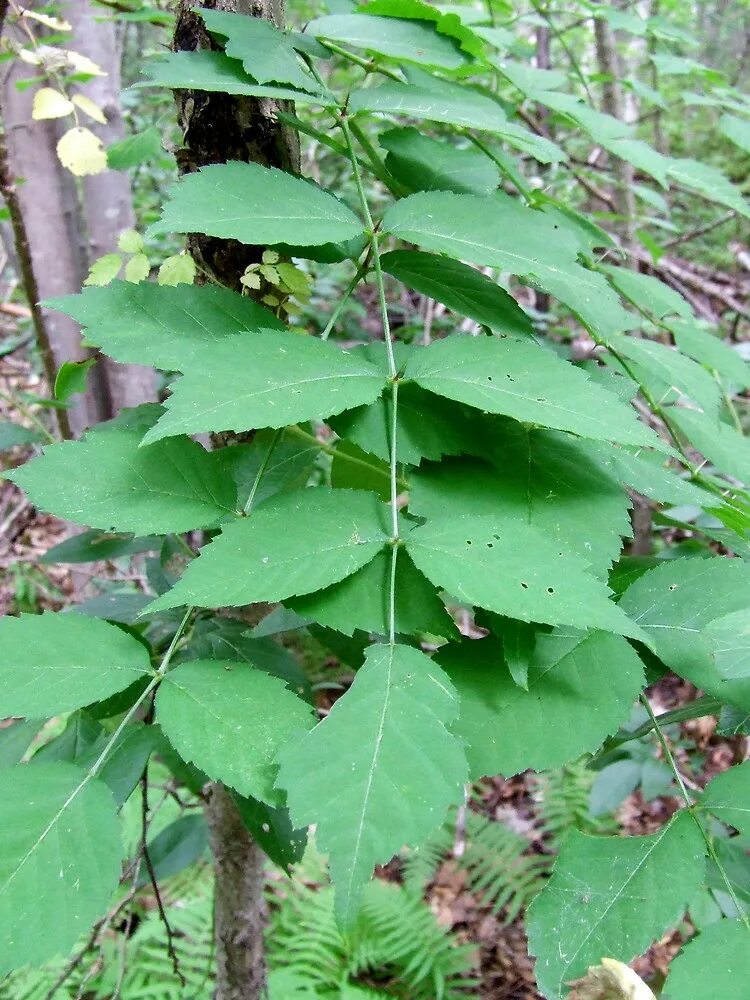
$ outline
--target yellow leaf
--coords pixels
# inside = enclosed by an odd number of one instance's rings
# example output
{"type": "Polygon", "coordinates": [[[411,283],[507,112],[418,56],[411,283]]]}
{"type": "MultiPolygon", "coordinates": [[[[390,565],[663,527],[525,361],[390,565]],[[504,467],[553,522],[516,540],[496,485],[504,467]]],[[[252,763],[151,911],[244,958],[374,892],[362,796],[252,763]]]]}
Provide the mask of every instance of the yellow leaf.
{"type": "Polygon", "coordinates": [[[106,124],[107,119],[100,107],[92,100],[86,96],[81,94],[75,94],[72,98],[73,103],[78,107],[89,117],[93,120],[101,124],[106,124]]]}
{"type": "Polygon", "coordinates": [[[270,250],[265,250],[262,255],[262,264],[272,265],[277,264],[280,258],[278,253],[274,251],[270,250]]]}
{"type": "Polygon", "coordinates": [[[64,20],[27,9],[21,9],[22,16],[32,19],[56,31],[68,31],[72,30],[71,24],[64,20]]]}
{"type": "Polygon", "coordinates": [[[180,283],[193,284],[196,273],[196,265],[192,257],[184,253],[171,256],[165,259],[158,271],[157,282],[161,285],[176,285],[180,283]]]}
{"type": "Polygon", "coordinates": [[[136,230],[128,229],[120,233],[118,240],[118,248],[125,253],[135,254],[139,253],[143,250],[144,244],[143,238],[136,230]]]}
{"type": "Polygon", "coordinates": [[[73,112],[73,104],[64,94],[57,90],[49,87],[42,87],[34,95],[32,110],[32,118],[36,120],[61,118],[73,112]]]}
{"type": "Polygon", "coordinates": [[[567,1000],[655,1000],[654,994],[646,984],[629,966],[610,958],[603,958],[601,965],[589,968],[586,976],[570,984],[574,987],[567,1000]]]}
{"type": "Polygon", "coordinates": [[[138,283],[144,280],[148,277],[150,269],[150,264],[148,258],[145,254],[139,253],[130,258],[126,265],[124,275],[126,281],[134,283],[138,283]]]}
{"type": "Polygon", "coordinates": [[[73,50],[65,50],[68,62],[77,72],[95,76],[106,76],[107,74],[97,64],[87,57],[73,50]]]}
{"type": "Polygon", "coordinates": [[[85,286],[103,286],[107,285],[116,278],[122,265],[122,259],[119,254],[111,253],[98,258],[91,265],[88,276],[84,282],[85,286]]]}
{"type": "Polygon", "coordinates": [[[62,164],[76,176],[85,176],[99,173],[107,169],[107,158],[104,146],[100,139],[87,128],[76,126],[68,131],[62,136],[57,145],[57,152],[62,164]]]}

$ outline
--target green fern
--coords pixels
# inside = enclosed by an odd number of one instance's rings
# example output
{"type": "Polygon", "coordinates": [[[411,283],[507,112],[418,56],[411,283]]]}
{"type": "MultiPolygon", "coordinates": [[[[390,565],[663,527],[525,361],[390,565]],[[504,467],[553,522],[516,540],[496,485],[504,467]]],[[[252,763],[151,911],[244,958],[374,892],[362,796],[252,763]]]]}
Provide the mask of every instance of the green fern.
{"type": "MultiPolygon", "coordinates": [[[[469,889],[480,897],[482,903],[498,915],[504,910],[504,923],[512,922],[542,887],[549,870],[549,859],[528,853],[530,842],[502,823],[489,820],[468,810],[465,820],[465,843],[461,857],[455,859],[456,865],[466,871],[469,889]]],[[[453,828],[448,823],[430,838],[418,851],[410,852],[403,861],[404,883],[411,894],[421,895],[433,877],[439,865],[453,850],[455,835],[453,828]]]]}
{"type": "MultiPolygon", "coordinates": [[[[21,969],[11,973],[0,982],[0,1000],[45,1000],[54,986],[65,967],[67,963],[63,960],[46,964],[42,969],[21,969]]],[[[72,1000],[76,993],[66,985],[56,990],[54,996],[55,1000],[72,1000]]]]}
{"type": "MultiPolygon", "coordinates": [[[[332,889],[327,886],[314,890],[297,881],[287,885],[274,913],[268,935],[269,962],[272,967],[286,970],[300,982],[307,984],[321,997],[360,996],[390,996],[421,1000],[457,1000],[476,984],[472,971],[472,948],[456,945],[450,935],[438,925],[433,915],[423,902],[397,885],[376,881],[367,886],[360,915],[352,929],[343,932],[336,922],[332,889]]],[[[287,1000],[281,996],[272,996],[273,1000],[287,1000]]]]}
{"type": "Polygon", "coordinates": [[[504,910],[504,923],[511,923],[530,902],[544,884],[549,870],[549,858],[528,853],[529,841],[500,822],[494,822],[474,813],[468,813],[466,819],[466,846],[460,864],[468,872],[470,890],[480,895],[484,903],[490,907],[496,916],[504,910]]]}
{"type": "Polygon", "coordinates": [[[582,758],[560,768],[538,774],[535,779],[535,799],[538,805],[539,829],[544,836],[548,847],[556,853],[563,839],[570,829],[592,834],[614,833],[617,827],[611,819],[592,817],[589,808],[590,792],[595,776],[587,766],[587,758],[582,758]]]}

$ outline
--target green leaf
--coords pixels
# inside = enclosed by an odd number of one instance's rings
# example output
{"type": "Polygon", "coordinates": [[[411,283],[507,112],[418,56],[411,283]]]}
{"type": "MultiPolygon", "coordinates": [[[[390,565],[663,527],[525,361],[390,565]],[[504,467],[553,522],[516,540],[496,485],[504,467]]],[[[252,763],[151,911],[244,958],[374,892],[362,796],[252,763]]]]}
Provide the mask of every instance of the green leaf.
{"type": "Polygon", "coordinates": [[[511,145],[530,146],[535,157],[542,162],[554,162],[565,159],[565,154],[551,141],[533,134],[508,120],[500,104],[488,96],[465,85],[458,86],[440,81],[440,87],[433,87],[431,80],[428,86],[422,81],[418,86],[389,81],[374,88],[351,91],[348,107],[351,113],[371,112],[389,115],[398,115],[446,123],[458,127],[473,128],[490,132],[507,140],[511,145]]]}
{"type": "Polygon", "coordinates": [[[750,485],[750,442],[733,427],[706,417],[706,415],[696,410],[672,406],[667,410],[669,418],[686,437],[694,447],[704,455],[719,471],[745,483],[750,485]]]}
{"type": "Polygon", "coordinates": [[[673,320],[667,324],[674,337],[676,344],[683,353],[716,372],[729,383],[741,389],[750,387],[750,366],[734,348],[707,330],[697,325],[697,322],[682,322],[673,320]]]}
{"type": "Polygon", "coordinates": [[[129,282],[138,284],[148,278],[150,271],[150,262],[145,254],[139,253],[130,258],[125,266],[124,279],[129,282]]]}
{"type": "Polygon", "coordinates": [[[168,436],[215,431],[242,431],[257,428],[278,428],[301,421],[322,418],[375,400],[382,392],[387,378],[373,365],[331,343],[288,331],[262,330],[246,336],[239,336],[214,345],[209,365],[203,370],[189,370],[176,384],[166,406],[166,413],[144,437],[143,443],[148,444],[168,436]]]}
{"type": "MultiPolygon", "coordinates": [[[[388,463],[364,451],[349,441],[341,441],[337,443],[330,470],[330,485],[336,488],[368,490],[376,494],[384,501],[390,501],[390,471],[388,463]]],[[[358,411],[372,409],[369,407],[361,407],[358,411]]],[[[372,408],[377,410],[377,402],[372,408]]]]}
{"type": "Polygon", "coordinates": [[[14,423],[10,421],[0,421],[0,450],[4,450],[19,446],[23,446],[41,441],[43,438],[39,432],[14,423]]]}
{"type": "Polygon", "coordinates": [[[409,196],[389,208],[383,219],[383,229],[399,238],[471,263],[500,268],[540,286],[566,305],[598,335],[607,336],[631,327],[634,319],[622,308],[618,297],[602,275],[588,270],[577,262],[582,248],[579,235],[565,223],[559,213],[549,214],[525,207],[519,201],[500,192],[487,200],[468,195],[423,192],[409,196]]]}
{"type": "Polygon", "coordinates": [[[171,744],[184,760],[195,765],[212,778],[272,805],[280,804],[280,796],[273,786],[277,771],[275,761],[279,749],[311,726],[313,721],[310,706],[287,689],[283,681],[249,665],[228,660],[198,660],[186,663],[167,674],[159,689],[156,700],[156,718],[171,744]]]}
{"type": "Polygon", "coordinates": [[[532,335],[534,331],[530,319],[512,296],[496,282],[479,271],[453,259],[414,251],[402,250],[388,253],[381,258],[381,267],[388,273],[411,288],[442,303],[452,310],[498,332],[519,335],[532,335]]]}
{"type": "Polygon", "coordinates": [[[734,143],[746,153],[750,153],[750,124],[747,120],[734,115],[723,114],[719,120],[719,126],[722,132],[734,143]]]}
{"type": "Polygon", "coordinates": [[[702,507],[716,506],[716,497],[664,466],[664,455],[640,450],[636,453],[623,447],[591,442],[586,447],[589,458],[597,461],[610,477],[648,498],[667,503],[695,505],[702,507]]]}
{"type": "Polygon", "coordinates": [[[560,766],[598,748],[607,737],[629,718],[632,706],[644,682],[643,665],[631,646],[623,638],[602,632],[584,633],[569,629],[557,629],[548,635],[538,631],[528,670],[528,691],[516,684],[503,661],[503,643],[494,638],[464,641],[461,645],[448,645],[436,658],[450,678],[461,698],[461,716],[451,729],[466,742],[471,779],[500,774],[508,777],[530,768],[537,771],[560,766]]]}
{"type": "MultiPolygon", "coordinates": [[[[182,871],[196,862],[208,852],[208,829],[204,817],[199,813],[180,817],[148,840],[148,852],[154,876],[159,882],[182,871]]],[[[142,866],[139,872],[136,884],[141,888],[151,884],[151,873],[142,866]]]]}
{"type": "Polygon", "coordinates": [[[381,645],[368,648],[364,666],[358,671],[351,689],[335,704],[328,716],[297,744],[281,751],[279,784],[287,790],[290,813],[297,826],[316,823],[316,844],[329,855],[340,917],[350,923],[355,916],[362,889],[376,864],[388,861],[404,844],[418,845],[441,824],[449,806],[463,801],[466,766],[462,745],[446,728],[458,715],[458,699],[444,672],[420,651],[406,646],[381,645]]]}
{"type": "Polygon", "coordinates": [[[67,955],[74,945],[104,911],[120,878],[122,851],[114,801],[108,789],[97,780],[83,784],[84,772],[65,764],[18,765],[4,771],[0,818],[0,975],[27,964],[38,965],[58,955],[67,955]]]}
{"type": "Polygon", "coordinates": [[[609,598],[609,589],[594,577],[584,559],[566,552],[555,541],[519,518],[511,527],[498,516],[444,516],[411,531],[406,538],[407,549],[417,567],[435,584],[442,587],[461,601],[520,620],[595,628],[643,639],[643,634],[609,598]]]}
{"type": "Polygon", "coordinates": [[[485,611],[491,631],[502,641],[502,654],[514,683],[525,691],[529,690],[529,674],[536,642],[536,628],[531,624],[485,611]]]}
{"type": "Polygon", "coordinates": [[[87,340],[95,344],[111,357],[123,363],[146,364],[169,370],[183,371],[195,367],[204,370],[217,344],[238,334],[264,329],[284,329],[271,312],[246,297],[214,285],[183,287],[159,287],[151,283],[136,284],[116,282],[105,289],[86,288],[83,293],[49,300],[44,304],[73,318],[85,328],[87,340]]]}
{"type": "Polygon", "coordinates": [[[631,793],[635,791],[641,783],[642,767],[640,763],[630,758],[618,760],[599,771],[591,788],[589,803],[589,809],[592,816],[599,817],[615,811],[631,793]]]}
{"type": "Polygon", "coordinates": [[[96,362],[96,358],[91,358],[84,361],[76,362],[64,362],[58,371],[55,380],[53,393],[56,399],[66,402],[70,400],[72,396],[86,392],[87,387],[86,383],[89,370],[96,362]]]}
{"type": "Polygon", "coordinates": [[[608,275],[610,281],[623,296],[633,303],[659,319],[672,315],[678,316],[688,320],[693,318],[692,308],[684,298],[666,284],[653,276],[632,271],[628,268],[602,265],[601,270],[608,275]]]}
{"type": "Polygon", "coordinates": [[[93,767],[104,751],[108,748],[106,760],[98,773],[98,780],[108,786],[118,807],[122,806],[129,797],[143,773],[144,768],[158,741],[158,730],[139,722],[131,722],[110,747],[111,736],[88,712],[76,712],[69,719],[65,730],[58,738],[47,744],[34,755],[31,763],[58,761],[75,764],[83,773],[93,767]]]}
{"type": "Polygon", "coordinates": [[[460,511],[465,516],[494,515],[504,527],[503,534],[512,534],[517,523],[524,522],[534,527],[568,552],[586,560],[595,572],[605,574],[622,549],[621,538],[632,534],[629,516],[630,501],[624,489],[598,467],[589,455],[586,444],[557,433],[526,429],[508,421],[487,424],[492,443],[490,457],[495,464],[465,458],[424,465],[411,476],[410,511],[420,517],[439,518],[448,509],[460,511]]]}
{"type": "Polygon", "coordinates": [[[241,606],[252,603],[277,601],[327,587],[351,574],[374,558],[389,538],[387,508],[372,493],[316,487],[274,497],[256,509],[251,516],[228,525],[187,569],[174,588],[151,605],[150,611],[190,604],[206,607],[241,606]]]}
{"type": "Polygon", "coordinates": [[[743,921],[724,918],[706,927],[688,943],[671,963],[665,986],[665,996],[673,997],[677,1000],[703,1000],[711,996],[727,1000],[744,1000],[750,975],[750,965],[749,932],[743,921]]]}
{"type": "Polygon", "coordinates": [[[721,616],[708,623],[703,634],[712,651],[718,673],[727,680],[750,678],[750,606],[721,616]]]}
{"type": "Polygon", "coordinates": [[[423,0],[368,0],[357,9],[365,13],[397,18],[405,18],[435,22],[438,33],[454,38],[460,43],[462,50],[476,57],[481,57],[483,53],[483,44],[476,32],[466,26],[469,22],[469,18],[463,8],[461,13],[444,7],[439,8],[423,0]]]}
{"type": "Polygon", "coordinates": [[[644,951],[655,939],[677,924],[701,884],[704,870],[704,842],[692,818],[683,811],[654,835],[609,838],[588,836],[572,829],[566,838],[551,879],[529,909],[529,949],[537,958],[535,970],[539,988],[548,998],[560,998],[566,985],[608,956],[626,963],[644,951]]]}
{"type": "Polygon", "coordinates": [[[255,434],[251,443],[223,447],[219,453],[224,466],[229,469],[237,487],[237,504],[240,510],[244,507],[262,465],[266,462],[264,471],[256,490],[254,504],[259,504],[269,497],[281,492],[304,488],[307,484],[320,451],[319,447],[303,438],[295,436],[293,428],[283,431],[268,459],[269,450],[274,436],[272,431],[260,431],[255,434]]]}
{"type": "Polygon", "coordinates": [[[703,634],[705,627],[719,616],[750,607],[750,565],[739,559],[715,558],[681,558],[671,560],[645,573],[627,589],[620,602],[621,609],[634,620],[648,636],[654,652],[667,666],[708,693],[742,708],[750,709],[750,679],[726,680],[718,669],[709,639],[703,634]]]}
{"type": "Polygon", "coordinates": [[[48,612],[42,615],[24,614],[17,618],[6,617],[0,621],[0,642],[4,651],[0,664],[0,684],[4,714],[9,715],[45,717],[73,710],[122,690],[150,672],[149,655],[144,645],[115,626],[75,614],[57,614],[48,612]]]}
{"type": "Polygon", "coordinates": [[[671,179],[712,201],[730,208],[746,218],[750,218],[750,203],[742,194],[741,189],[731,183],[721,171],[709,164],[690,159],[681,159],[670,162],[669,174],[671,179]]]}
{"type": "Polygon", "coordinates": [[[363,225],[350,209],[331,194],[312,183],[275,168],[237,161],[224,164],[213,164],[186,175],[169,189],[161,220],[150,228],[149,234],[197,232],[223,239],[233,239],[252,245],[284,242],[315,245],[352,239],[363,233],[363,225]]]}
{"type": "Polygon", "coordinates": [[[148,61],[142,69],[149,80],[139,83],[136,87],[164,87],[177,90],[195,90],[278,100],[286,100],[301,104],[313,104],[329,107],[335,104],[333,97],[319,92],[311,93],[309,84],[302,90],[286,86],[258,83],[244,71],[240,63],[221,52],[200,50],[166,53],[148,61]]]}
{"type": "MultiPolygon", "coordinates": [[[[557,90],[566,85],[567,79],[566,74],[557,70],[548,70],[510,59],[493,59],[489,60],[511,84],[528,98],[544,100],[544,96],[546,92],[557,90]]],[[[481,28],[477,32],[487,38],[488,29],[481,28]]]]}
{"type": "Polygon", "coordinates": [[[284,681],[291,691],[310,701],[310,685],[301,666],[291,651],[271,638],[255,638],[248,632],[246,623],[222,617],[211,617],[197,622],[190,636],[190,640],[182,655],[185,660],[229,660],[246,663],[284,681]]]}
{"type": "Polygon", "coordinates": [[[378,136],[378,142],[388,151],[385,161],[387,169],[410,191],[445,190],[482,196],[491,194],[499,186],[500,178],[498,168],[484,153],[472,146],[458,147],[444,140],[440,141],[423,134],[414,127],[392,129],[378,136]]]}
{"type": "MultiPolygon", "coordinates": [[[[377,554],[371,562],[344,580],[316,593],[291,599],[284,602],[302,617],[351,636],[357,630],[384,635],[388,635],[391,556],[390,550],[377,554]]],[[[406,635],[427,634],[449,637],[457,635],[455,626],[434,588],[415,567],[407,555],[402,552],[397,558],[395,594],[395,631],[406,635]]]]}
{"type": "Polygon", "coordinates": [[[124,170],[141,165],[166,156],[158,129],[152,126],[107,147],[107,164],[109,169],[116,170],[124,170]]]}
{"type": "Polygon", "coordinates": [[[226,39],[225,50],[227,56],[241,61],[245,70],[260,84],[266,84],[271,82],[289,84],[294,87],[315,93],[320,93],[320,87],[309,73],[302,66],[289,36],[269,21],[256,17],[216,10],[201,8],[198,12],[210,32],[226,39]]]}
{"type": "Polygon", "coordinates": [[[724,823],[736,829],[743,836],[750,834],[750,762],[746,761],[740,765],[734,766],[712,778],[699,801],[699,808],[708,811],[717,817],[724,823]]]}
{"type": "Polygon", "coordinates": [[[133,532],[140,535],[180,532],[208,526],[236,511],[236,486],[226,475],[221,456],[184,437],[162,440],[147,447],[139,447],[141,435],[137,430],[91,430],[80,441],[68,441],[46,447],[43,454],[12,473],[11,478],[26,491],[35,506],[71,521],[110,531],[133,532]]]}
{"type": "MultiPolygon", "coordinates": [[[[476,426],[471,413],[467,413],[460,405],[427,392],[415,384],[403,383],[399,389],[397,415],[397,441],[399,462],[416,465],[425,457],[437,459],[444,454],[458,454],[472,450],[476,441],[476,426]]],[[[327,421],[337,434],[352,441],[370,455],[374,455],[387,462],[390,454],[390,400],[385,394],[370,405],[349,410],[327,421]]]]}
{"type": "Polygon", "coordinates": [[[636,374],[642,382],[648,383],[650,376],[654,376],[668,387],[672,387],[698,404],[707,416],[718,418],[720,395],[717,383],[706,370],[676,349],[656,341],[626,336],[614,336],[608,339],[608,345],[633,363],[636,374]]]}
{"type": "Polygon", "coordinates": [[[439,33],[430,24],[397,18],[385,18],[363,13],[350,14],[333,14],[315,19],[308,23],[306,32],[314,37],[328,40],[361,49],[403,62],[410,62],[452,70],[460,69],[467,61],[455,41],[439,33]]]}
{"type": "Polygon", "coordinates": [[[476,337],[453,335],[414,352],[407,362],[403,378],[416,381],[422,388],[487,412],[509,416],[516,420],[570,432],[590,438],[621,443],[659,447],[660,441],[649,429],[639,422],[634,411],[626,404],[588,379],[584,372],[561,360],[550,350],[528,340],[514,337],[476,337]]]}
{"type": "Polygon", "coordinates": [[[289,873],[290,866],[302,860],[307,840],[307,830],[294,830],[287,808],[272,808],[256,799],[234,795],[234,801],[245,825],[266,855],[276,864],[289,873]]]}

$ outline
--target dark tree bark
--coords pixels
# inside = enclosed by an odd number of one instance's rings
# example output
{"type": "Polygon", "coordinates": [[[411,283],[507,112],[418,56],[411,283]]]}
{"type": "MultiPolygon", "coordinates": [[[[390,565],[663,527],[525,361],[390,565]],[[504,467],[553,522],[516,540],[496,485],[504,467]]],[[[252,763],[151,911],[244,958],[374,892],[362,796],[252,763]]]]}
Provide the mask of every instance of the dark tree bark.
{"type": "MultiPolygon", "coordinates": [[[[206,809],[214,858],[215,884],[216,1000],[258,1000],[266,996],[266,969],[263,935],[265,916],[263,893],[264,854],[248,832],[229,793],[219,784],[212,784],[206,809]]],[[[177,94],[178,113],[185,144],[177,155],[181,173],[192,172],[205,165],[235,160],[255,162],[297,173],[299,169],[299,145],[296,133],[276,120],[278,102],[195,91],[182,91],[177,94]]],[[[249,264],[258,261],[263,248],[248,246],[233,240],[224,240],[193,233],[188,238],[188,249],[199,265],[226,286],[238,290],[240,278],[249,264]]],[[[181,0],[173,43],[175,51],[213,48],[213,43],[194,7],[193,0],[181,0]]],[[[283,0],[207,0],[204,7],[264,18],[281,27],[284,20],[283,0]]],[[[236,435],[215,435],[214,445],[228,445],[237,440],[236,435]]]]}

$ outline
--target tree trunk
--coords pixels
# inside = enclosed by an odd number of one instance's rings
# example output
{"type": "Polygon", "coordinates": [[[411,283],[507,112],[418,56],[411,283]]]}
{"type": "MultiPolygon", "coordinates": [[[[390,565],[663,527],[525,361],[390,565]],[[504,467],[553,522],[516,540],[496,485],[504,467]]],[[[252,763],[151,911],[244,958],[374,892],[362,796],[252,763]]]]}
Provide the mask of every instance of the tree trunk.
{"type": "MultiPolygon", "coordinates": [[[[120,102],[121,80],[121,49],[115,24],[112,20],[102,20],[102,8],[96,8],[87,0],[70,0],[63,10],[73,29],[72,47],[98,64],[106,73],[75,89],[95,102],[108,118],[105,125],[91,122],[87,125],[98,135],[106,146],[126,138],[120,102]]],[[[117,242],[121,233],[135,226],[130,179],[127,173],[108,170],[98,174],[84,177],[82,183],[82,214],[88,262],[117,250],[117,242]]],[[[104,368],[113,412],[154,399],[156,384],[153,370],[144,366],[120,364],[108,358],[102,358],[99,363],[104,368]]]]}
{"type": "MultiPolygon", "coordinates": [[[[606,77],[603,86],[603,110],[622,122],[626,120],[625,107],[621,84],[622,68],[616,45],[615,35],[608,21],[601,18],[594,18],[596,52],[599,71],[606,77]]],[[[631,164],[615,157],[614,162],[618,183],[613,196],[622,219],[622,245],[628,256],[628,266],[637,269],[637,262],[632,252],[635,246],[635,199],[633,190],[634,172],[631,164]]]]}
{"type": "MultiPolygon", "coordinates": [[[[18,199],[24,221],[36,286],[41,299],[79,292],[85,272],[85,264],[81,257],[79,232],[71,231],[71,201],[56,153],[57,134],[53,122],[32,120],[32,104],[36,86],[19,91],[16,84],[32,75],[33,70],[20,60],[7,63],[0,92],[10,175],[18,191],[18,199]]],[[[76,397],[68,412],[71,431],[75,436],[87,427],[110,416],[108,390],[103,371],[95,365],[89,376],[90,392],[85,396],[76,397]]],[[[82,347],[78,325],[72,319],[50,310],[42,310],[55,368],[67,360],[81,360],[88,356],[82,347]]]]}
{"type": "MultiPolygon", "coordinates": [[[[263,895],[264,854],[248,833],[228,792],[219,784],[213,784],[205,811],[210,829],[215,871],[215,919],[216,973],[215,1000],[260,1000],[266,996],[266,969],[263,933],[265,914],[263,895]]],[[[192,172],[205,165],[233,160],[252,161],[298,173],[299,165],[299,145],[296,133],[275,119],[278,102],[195,91],[177,92],[178,113],[185,146],[177,155],[181,172],[192,172]]],[[[188,250],[200,265],[228,287],[239,290],[239,280],[248,264],[258,261],[263,248],[193,233],[188,238],[188,250]]],[[[172,48],[178,51],[213,48],[213,42],[193,8],[192,0],[181,0],[172,48]]],[[[281,28],[284,20],[284,0],[206,0],[203,6],[267,19],[281,28]]],[[[215,435],[214,444],[227,444],[237,440],[236,435],[215,435]]]]}
{"type": "Polygon", "coordinates": [[[230,795],[222,785],[214,784],[211,788],[206,813],[215,868],[215,890],[216,998],[223,1000],[255,1000],[266,996],[266,971],[264,941],[265,913],[264,895],[264,854],[250,835],[230,795]]]}

